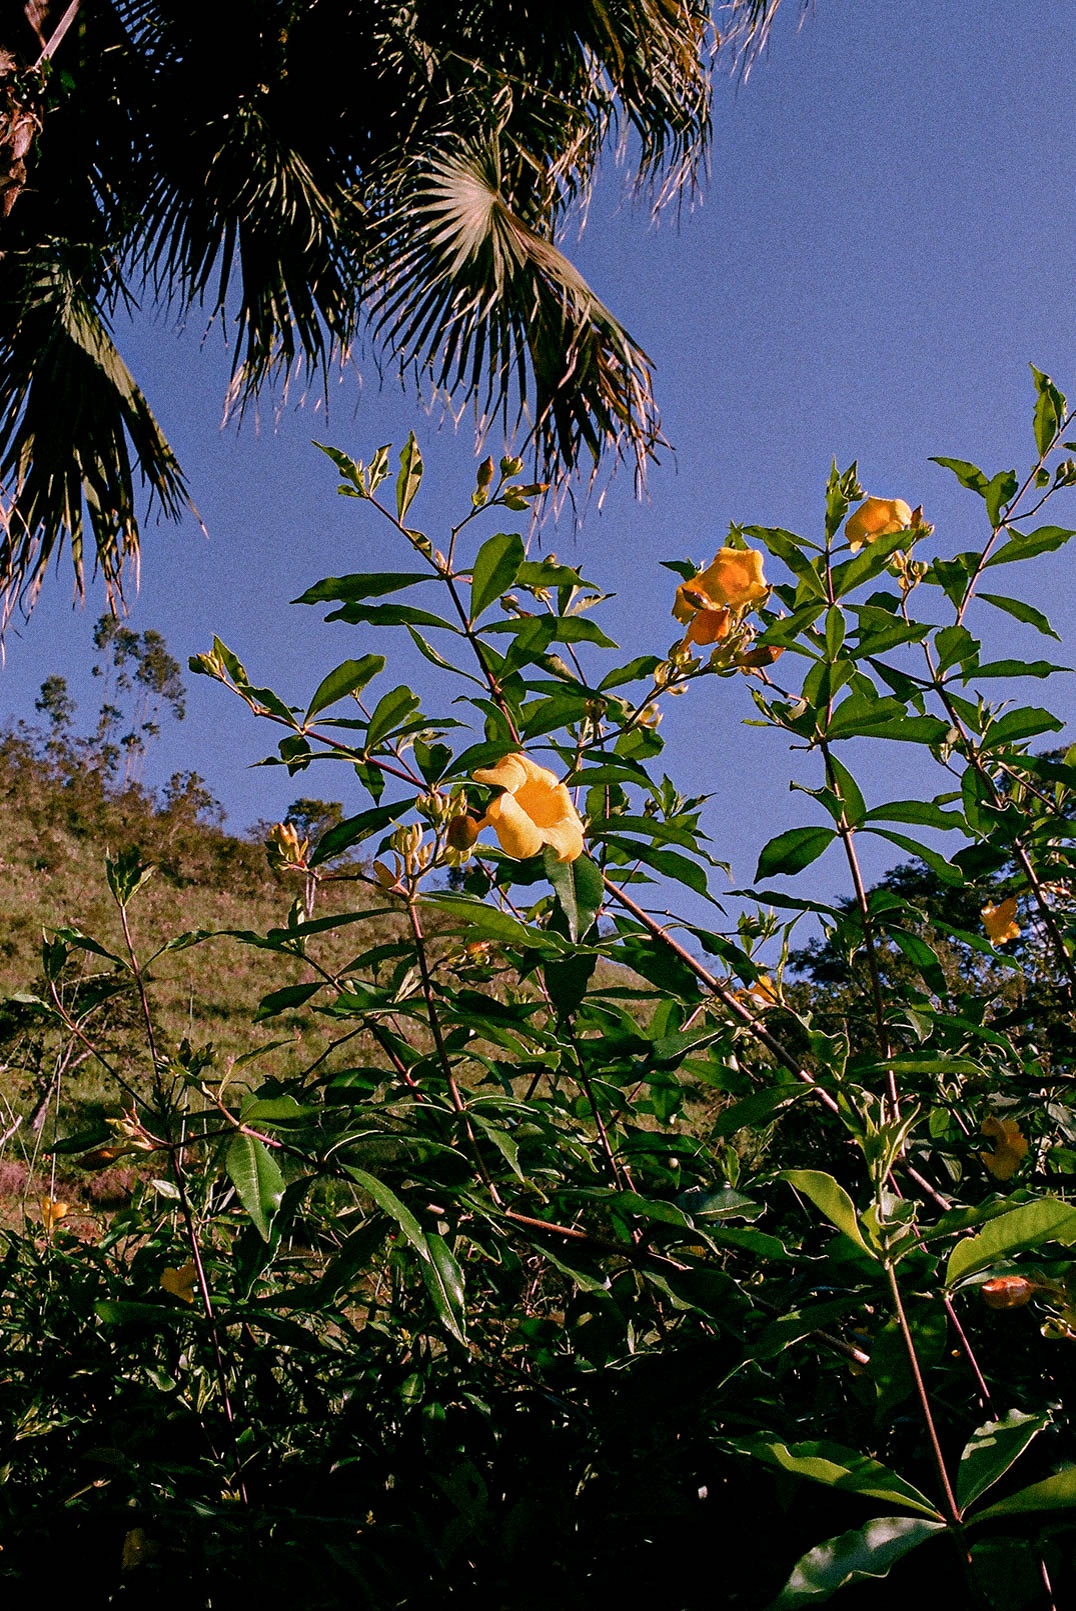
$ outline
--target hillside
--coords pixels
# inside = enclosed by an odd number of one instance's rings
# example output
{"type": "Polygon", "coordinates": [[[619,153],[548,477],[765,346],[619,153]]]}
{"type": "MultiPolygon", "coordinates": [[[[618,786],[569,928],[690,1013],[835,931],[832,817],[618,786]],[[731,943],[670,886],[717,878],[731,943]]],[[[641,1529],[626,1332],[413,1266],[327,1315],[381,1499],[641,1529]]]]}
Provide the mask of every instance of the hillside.
{"type": "MultiPolygon", "coordinates": [[[[3,891],[0,937],[0,1132],[20,1121],[38,1148],[41,1128],[61,1134],[118,1109],[123,1093],[92,1052],[21,996],[49,995],[42,973],[42,937],[59,929],[77,929],[117,955],[126,955],[123,931],[105,874],[105,856],[133,849],[156,869],[131,906],[132,940],[141,959],[188,930],[263,932],[286,922],[290,906],[303,892],[301,878],[272,870],[259,838],[230,835],[217,822],[220,813],[195,775],[173,779],[160,801],[139,785],[109,786],[83,744],[46,742],[32,729],[21,727],[0,736],[0,869],[3,891]]],[[[252,1028],[251,1014],[266,993],[314,977],[307,965],[223,936],[165,954],[153,965],[151,999],[160,1055],[173,1056],[183,1043],[210,1056],[206,1078],[219,1077],[261,1045],[267,1050],[244,1065],[244,1077],[287,1076],[311,1062],[329,1043],[313,1011],[285,1011],[252,1028]]],[[[75,947],[60,974],[60,991],[93,1045],[135,1089],[144,1089],[151,1070],[134,992],[115,994],[116,967],[108,959],[75,947]],[[91,994],[108,1012],[91,1010],[91,994]]],[[[317,914],[366,907],[371,899],[362,883],[348,881],[319,888],[317,914]]],[[[347,931],[321,942],[319,954],[344,964],[348,942],[347,931]]],[[[384,939],[392,938],[391,919],[372,918],[384,925],[384,939]]],[[[351,1047],[348,1061],[364,1059],[351,1047]]]]}

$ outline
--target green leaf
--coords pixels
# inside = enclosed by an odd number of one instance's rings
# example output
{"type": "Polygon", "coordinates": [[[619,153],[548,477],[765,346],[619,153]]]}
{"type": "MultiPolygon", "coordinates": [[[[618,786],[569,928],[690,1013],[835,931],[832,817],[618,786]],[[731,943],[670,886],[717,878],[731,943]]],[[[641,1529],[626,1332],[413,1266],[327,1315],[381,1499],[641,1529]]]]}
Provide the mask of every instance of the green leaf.
{"type": "Polygon", "coordinates": [[[433,573],[390,573],[363,573],[322,579],[295,599],[293,603],[315,604],[321,602],[353,603],[395,592],[399,590],[436,579],[433,573]]]}
{"type": "Polygon", "coordinates": [[[1040,660],[1030,661],[1007,659],[969,668],[963,681],[968,682],[985,678],[1003,678],[1007,680],[1020,677],[1029,677],[1044,679],[1058,672],[1070,672],[1073,668],[1040,660]]]}
{"type": "Polygon", "coordinates": [[[341,854],[346,850],[395,821],[411,808],[412,801],[406,799],[384,806],[378,806],[333,825],[324,833],[307,859],[308,866],[315,867],[341,854]]]}
{"type": "Polygon", "coordinates": [[[870,827],[863,831],[890,841],[925,862],[945,884],[960,887],[965,881],[964,875],[959,867],[925,845],[904,835],[885,829],[870,827]]]}
{"type": "Polygon", "coordinates": [[[1010,563],[1033,557],[1041,553],[1058,549],[1076,535],[1076,530],[1047,525],[1026,534],[1014,533],[998,552],[987,561],[987,567],[1010,563]]]}
{"type": "Polygon", "coordinates": [[[564,954],[567,943],[558,935],[523,923],[497,908],[474,900],[470,897],[446,893],[425,897],[422,907],[431,907],[454,916],[464,924],[469,936],[522,945],[528,948],[564,954]]]}
{"type": "Polygon", "coordinates": [[[462,1344],[466,1345],[463,1277],[459,1265],[444,1239],[432,1231],[427,1237],[429,1256],[421,1263],[422,1275],[440,1319],[450,1333],[462,1344]]]}
{"type": "MultiPolygon", "coordinates": [[[[56,927],[51,931],[56,940],[63,942],[63,946],[56,948],[45,961],[46,976],[52,978],[57,976],[66,959],[66,946],[77,948],[112,962],[125,971],[131,971],[129,962],[109,951],[92,938],[73,926],[56,927]]],[[[51,945],[47,939],[45,945],[51,945]]]]}
{"type": "Polygon", "coordinates": [[[1076,1208],[1051,1197],[1024,1204],[993,1219],[977,1234],[958,1243],[951,1251],[944,1283],[949,1288],[1015,1253],[1053,1240],[1069,1246],[1076,1240],[1076,1208]]]}
{"type": "Polygon", "coordinates": [[[790,1083],[763,1091],[756,1092],[724,1109],[710,1124],[709,1133],[711,1140],[727,1137],[746,1127],[756,1127],[783,1105],[804,1095],[807,1088],[801,1083],[790,1083]]]}
{"type": "Polygon", "coordinates": [[[938,1520],[942,1519],[936,1506],[919,1490],[900,1476],[872,1458],[842,1445],[824,1440],[812,1441],[789,1445],[767,1435],[734,1441],[727,1444],[732,1450],[766,1462],[778,1468],[840,1490],[904,1506],[938,1520]]]}
{"type": "Polygon", "coordinates": [[[994,528],[1001,524],[1002,509],[1007,505],[1017,491],[1019,483],[1015,471],[999,471],[989,482],[983,493],[986,502],[988,519],[994,528]]]}
{"type": "Polygon", "coordinates": [[[926,826],[947,831],[962,827],[961,813],[954,811],[945,811],[932,802],[908,800],[891,802],[874,808],[867,812],[863,820],[866,824],[878,821],[891,821],[926,826]]]}
{"type": "Polygon", "coordinates": [[[918,1518],[891,1516],[874,1518],[863,1527],[822,1543],[800,1559],[782,1593],[772,1604],[770,1611],[792,1611],[809,1603],[818,1603],[829,1598],[845,1585],[870,1577],[884,1577],[895,1563],[917,1546],[946,1529],[945,1524],[918,1518]]]}
{"type": "Polygon", "coordinates": [[[861,1309],[864,1299],[860,1294],[851,1294],[791,1311],[762,1328],[748,1354],[749,1358],[762,1361],[774,1357],[818,1328],[828,1326],[832,1320],[844,1317],[852,1310],[861,1309]]]}
{"type": "Polygon", "coordinates": [[[347,1172],[355,1181],[401,1229],[408,1240],[425,1261],[430,1260],[430,1252],[426,1237],[417,1219],[400,1199],[381,1180],[362,1169],[346,1165],[347,1172]]]}
{"type": "Polygon", "coordinates": [[[948,985],[936,954],[929,944],[918,935],[898,928],[888,928],[887,935],[902,953],[915,967],[931,991],[941,999],[948,995],[948,985]]]}
{"type": "Polygon", "coordinates": [[[1069,1467],[1006,1498],[969,1519],[969,1523],[976,1524],[999,1517],[1066,1508],[1076,1505],[1076,1466],[1069,1467]]]}
{"type": "Polygon", "coordinates": [[[479,550],[472,570],[470,622],[474,622],[492,602],[508,590],[514,582],[525,559],[525,548],[518,533],[497,533],[486,541],[479,550]]]}
{"type": "Polygon", "coordinates": [[[327,455],[353,490],[353,494],[364,498],[369,495],[363,466],[355,461],[342,451],[312,439],[314,445],[327,455]]]}
{"type": "Polygon", "coordinates": [[[570,939],[577,944],[589,931],[602,901],[604,890],[600,870],[589,856],[582,854],[573,861],[561,861],[552,846],[544,846],[543,857],[546,874],[554,888],[558,903],[566,921],[570,939]]]}
{"type": "Polygon", "coordinates": [[[832,739],[869,734],[885,723],[901,719],[906,715],[905,707],[899,700],[889,697],[870,697],[862,692],[853,692],[831,714],[827,727],[827,736],[832,739]]]}
{"type": "Polygon", "coordinates": [[[269,993],[262,998],[253,1019],[254,1023],[259,1023],[270,1017],[285,1011],[297,1009],[303,1005],[324,986],[324,981],[319,979],[311,983],[304,983],[287,986],[269,993]]]}
{"type": "Polygon", "coordinates": [[[1045,456],[1054,442],[1064,419],[1067,405],[1065,397],[1049,377],[1030,364],[1035,383],[1037,395],[1034,416],[1034,429],[1036,444],[1040,458],[1045,456]]]}
{"type": "Polygon", "coordinates": [[[865,802],[857,783],[848,770],[837,757],[831,755],[829,762],[836,788],[844,807],[846,818],[850,826],[858,826],[866,814],[865,802]]]}
{"type": "Polygon", "coordinates": [[[165,1303],[155,1304],[125,1300],[95,1300],[94,1309],[100,1320],[107,1324],[137,1323],[161,1329],[170,1328],[186,1318],[183,1309],[165,1303]]]}
{"type": "Polygon", "coordinates": [[[999,744],[1016,742],[1049,731],[1060,731],[1065,724],[1046,709],[1032,707],[1022,707],[1007,713],[990,726],[984,740],[984,747],[994,747],[999,744]]]}
{"type": "Polygon", "coordinates": [[[980,647],[978,641],[962,626],[954,625],[943,628],[936,633],[934,643],[937,656],[937,664],[936,668],[939,673],[956,664],[965,662],[976,657],[980,647]]]}
{"type": "Polygon", "coordinates": [[[989,603],[1020,621],[1033,626],[1041,633],[1051,637],[1058,641],[1062,641],[1044,614],[1025,602],[1008,597],[979,592],[977,596],[981,600],[989,603]]]}
{"type": "Polygon", "coordinates": [[[412,430],[402,451],[396,489],[397,515],[402,524],[419,488],[423,474],[423,460],[415,437],[412,430]]]}
{"type": "Polygon", "coordinates": [[[764,847],[760,855],[755,875],[755,880],[780,876],[789,876],[797,873],[821,856],[837,836],[834,830],[819,826],[791,829],[770,840],[764,847]]]}
{"type": "Polygon", "coordinates": [[[350,694],[357,693],[385,667],[384,656],[369,654],[358,660],[345,660],[324,678],[311,700],[303,722],[304,728],[317,713],[350,694]]]}
{"type": "Polygon", "coordinates": [[[962,1512],[992,1486],[1005,1474],[1039,1431],[1047,1425],[1050,1419],[1048,1413],[1030,1414],[1013,1409],[1001,1420],[986,1423],[975,1431],[962,1452],[957,1477],[957,1501],[962,1512]]]}
{"type": "Polygon", "coordinates": [[[367,750],[374,748],[405,721],[418,708],[420,701],[409,687],[401,685],[386,693],[377,704],[371,714],[364,745],[367,750]]]}
{"type": "Polygon", "coordinates": [[[825,1172],[813,1170],[781,1171],[779,1177],[809,1198],[832,1223],[873,1259],[877,1256],[864,1239],[852,1200],[835,1179],[825,1172]]]}
{"type": "Polygon", "coordinates": [[[886,567],[894,553],[909,546],[913,539],[909,531],[900,531],[878,538],[852,559],[832,568],[832,584],[834,596],[840,598],[881,573],[886,567]]]}
{"type": "Polygon", "coordinates": [[[108,885],[118,905],[126,906],[136,893],[152,876],[156,869],[154,865],[142,862],[137,850],[129,849],[116,856],[106,855],[105,868],[108,885]]]}
{"type": "Polygon", "coordinates": [[[249,1217],[264,1240],[269,1241],[271,1221],[283,1197],[284,1181],[279,1167],[265,1144],[238,1132],[229,1145],[225,1157],[225,1168],[249,1217]]]}
{"type": "Polygon", "coordinates": [[[326,622],[342,621],[354,625],[366,624],[379,628],[399,626],[435,628],[460,635],[460,629],[440,615],[424,610],[401,604],[376,605],[352,603],[342,605],[325,617],[326,622]]]}
{"type": "Polygon", "coordinates": [[[985,498],[988,483],[985,475],[980,469],[968,461],[955,458],[933,456],[931,461],[951,470],[963,486],[985,498]]]}

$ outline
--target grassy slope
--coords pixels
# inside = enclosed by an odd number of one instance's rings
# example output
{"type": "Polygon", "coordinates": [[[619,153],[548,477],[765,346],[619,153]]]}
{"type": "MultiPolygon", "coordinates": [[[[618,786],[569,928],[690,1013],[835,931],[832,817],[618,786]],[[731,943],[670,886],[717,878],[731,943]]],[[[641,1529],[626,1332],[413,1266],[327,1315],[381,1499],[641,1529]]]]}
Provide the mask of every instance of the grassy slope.
{"type": "MultiPolygon", "coordinates": [[[[42,930],[73,925],[119,955],[124,954],[123,930],[105,878],[105,856],[133,846],[158,869],[130,906],[133,938],[142,957],[176,934],[195,929],[242,929],[262,932],[284,922],[301,883],[270,871],[262,845],[234,837],[201,820],[189,799],[161,811],[142,790],[108,791],[93,770],[69,751],[45,755],[26,734],[9,734],[0,739],[0,999],[0,1068],[0,1132],[22,1114],[23,1128],[13,1139],[24,1162],[36,1151],[40,1132],[27,1142],[35,1114],[48,1135],[80,1126],[87,1113],[118,1112],[124,1093],[87,1049],[43,1026],[40,1013],[7,1000],[16,993],[44,991],[41,969],[42,930]],[[63,1076],[57,1093],[55,1075],[59,1063],[63,1076]]],[[[214,1047],[216,1075],[257,1046],[286,1040],[249,1067],[255,1081],[306,1065],[327,1045],[321,1019],[313,1011],[289,1012],[252,1027],[251,1014],[265,993],[313,977],[304,964],[221,937],[168,955],[153,966],[152,1002],[161,1054],[171,1055],[183,1040],[214,1047]]],[[[90,1021],[91,1036],[133,1086],[144,1089],[151,1070],[134,994],[113,1001],[90,1021]]],[[[77,1002],[83,979],[100,979],[113,971],[110,963],[86,953],[65,969],[65,995],[77,1002]]],[[[350,882],[319,891],[318,914],[370,905],[364,886],[350,882]]],[[[345,963],[355,938],[347,929],[318,946],[321,957],[345,963]]],[[[373,918],[363,937],[368,944],[393,937],[389,919],[373,918]]]]}

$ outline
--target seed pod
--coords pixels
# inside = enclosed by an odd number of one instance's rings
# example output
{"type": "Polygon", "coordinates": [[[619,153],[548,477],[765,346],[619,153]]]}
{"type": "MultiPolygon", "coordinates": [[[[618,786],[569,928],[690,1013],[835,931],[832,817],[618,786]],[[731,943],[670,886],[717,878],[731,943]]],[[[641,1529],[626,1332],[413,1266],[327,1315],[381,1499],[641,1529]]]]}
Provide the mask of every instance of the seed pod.
{"type": "Polygon", "coordinates": [[[455,817],[449,822],[447,830],[447,837],[449,844],[454,850],[462,852],[470,850],[478,836],[478,825],[471,816],[464,815],[455,817]]]}

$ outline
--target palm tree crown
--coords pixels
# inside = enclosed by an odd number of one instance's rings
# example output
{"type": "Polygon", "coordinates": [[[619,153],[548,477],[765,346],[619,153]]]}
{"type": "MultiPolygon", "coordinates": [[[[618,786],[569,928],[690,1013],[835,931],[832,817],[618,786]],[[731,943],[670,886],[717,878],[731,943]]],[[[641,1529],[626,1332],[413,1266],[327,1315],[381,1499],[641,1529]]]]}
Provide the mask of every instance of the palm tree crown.
{"type": "MultiPolygon", "coordinates": [[[[145,293],[181,312],[195,307],[234,326],[232,400],[236,407],[295,372],[322,378],[364,327],[421,389],[475,405],[480,430],[494,415],[527,427],[539,477],[561,477],[609,450],[644,464],[661,439],[647,356],[554,244],[567,209],[584,197],[603,147],[613,138],[632,151],[638,180],[660,204],[693,183],[707,152],[716,33],[702,0],[235,0],[227,7],[201,0],[7,0],[0,56],[0,590],[32,603],[50,557],[67,540],[82,590],[86,528],[111,598],[138,554],[138,478],[168,517],[190,504],[183,472],[112,340],[113,317],[145,293]]],[[[727,8],[738,50],[763,38],[777,0],[737,0],[727,8]]]]}

